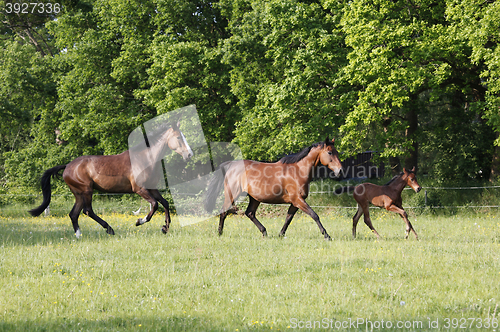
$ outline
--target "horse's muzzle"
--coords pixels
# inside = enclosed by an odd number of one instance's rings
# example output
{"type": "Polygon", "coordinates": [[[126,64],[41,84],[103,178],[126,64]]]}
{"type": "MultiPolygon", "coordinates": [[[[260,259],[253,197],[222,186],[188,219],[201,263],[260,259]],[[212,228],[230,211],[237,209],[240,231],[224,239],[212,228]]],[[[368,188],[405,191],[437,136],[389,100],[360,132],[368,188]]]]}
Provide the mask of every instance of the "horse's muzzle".
{"type": "Polygon", "coordinates": [[[342,169],[341,167],[331,167],[329,166],[330,169],[334,172],[335,176],[335,177],[339,177],[341,173],[342,169]]]}
{"type": "Polygon", "coordinates": [[[422,187],[419,186],[415,191],[417,193],[421,191],[422,187]]]}
{"type": "Polygon", "coordinates": [[[187,153],[183,153],[182,156],[184,161],[187,161],[193,157],[193,153],[189,152],[187,153]]]}

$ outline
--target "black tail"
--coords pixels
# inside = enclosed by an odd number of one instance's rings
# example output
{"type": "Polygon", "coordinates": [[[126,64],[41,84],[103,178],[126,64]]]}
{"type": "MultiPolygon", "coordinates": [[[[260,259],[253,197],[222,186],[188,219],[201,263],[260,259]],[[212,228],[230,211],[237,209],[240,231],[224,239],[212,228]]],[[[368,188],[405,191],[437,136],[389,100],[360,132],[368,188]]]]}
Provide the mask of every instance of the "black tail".
{"type": "Polygon", "coordinates": [[[344,193],[348,193],[349,194],[353,193],[355,186],[344,186],[346,187],[341,187],[336,189],[334,193],[335,195],[339,195],[344,193]]]}
{"type": "Polygon", "coordinates": [[[206,211],[211,212],[214,210],[217,198],[222,189],[224,185],[224,180],[227,169],[230,162],[226,162],[221,164],[219,168],[212,176],[209,182],[205,198],[204,205],[206,211]]]}
{"type": "Polygon", "coordinates": [[[66,168],[66,165],[59,165],[45,171],[41,179],[41,184],[43,196],[43,200],[42,204],[38,207],[34,209],[27,211],[33,216],[38,216],[49,206],[51,198],[51,189],[50,178],[56,176],[58,172],[66,168]]]}

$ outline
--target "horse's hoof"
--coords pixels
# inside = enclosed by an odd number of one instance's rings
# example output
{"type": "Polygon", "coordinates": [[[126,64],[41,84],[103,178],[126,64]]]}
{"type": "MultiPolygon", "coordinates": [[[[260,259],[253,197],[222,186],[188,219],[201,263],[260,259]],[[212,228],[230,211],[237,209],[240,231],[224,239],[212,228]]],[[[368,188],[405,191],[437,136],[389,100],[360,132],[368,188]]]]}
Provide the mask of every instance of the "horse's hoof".
{"type": "Polygon", "coordinates": [[[107,230],[107,234],[114,235],[115,235],[115,234],[114,230],[110,227],[108,227],[107,230]]]}
{"type": "Polygon", "coordinates": [[[324,239],[328,241],[332,241],[332,238],[327,234],[325,234],[324,239]]]}
{"type": "Polygon", "coordinates": [[[265,237],[269,236],[267,234],[267,230],[265,230],[262,232],[262,236],[265,237]]]}
{"type": "Polygon", "coordinates": [[[281,231],[278,236],[280,237],[278,238],[285,238],[285,236],[286,238],[285,233],[281,233],[281,231]]]}
{"type": "Polygon", "coordinates": [[[163,234],[167,234],[168,232],[168,228],[165,226],[164,225],[161,229],[161,230],[163,234]]]}
{"type": "Polygon", "coordinates": [[[139,218],[136,223],[136,226],[140,226],[146,222],[143,218],[139,218]]]}

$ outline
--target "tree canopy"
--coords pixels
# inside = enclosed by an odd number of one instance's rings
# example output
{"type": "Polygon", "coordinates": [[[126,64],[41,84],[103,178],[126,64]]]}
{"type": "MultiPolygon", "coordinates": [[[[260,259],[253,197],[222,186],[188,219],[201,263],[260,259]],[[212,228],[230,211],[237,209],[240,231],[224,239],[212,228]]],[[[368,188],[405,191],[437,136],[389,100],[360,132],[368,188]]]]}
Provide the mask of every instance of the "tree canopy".
{"type": "Polygon", "coordinates": [[[1,0],[0,55],[0,130],[1,190],[35,190],[38,177],[46,168],[65,163],[83,154],[113,154],[127,150],[127,136],[134,128],[157,115],[191,104],[196,104],[207,140],[238,143],[245,158],[270,161],[329,137],[335,137],[338,150],[346,156],[369,150],[374,151],[394,168],[415,166],[438,180],[488,178],[499,171],[500,121],[500,5],[498,1],[432,0],[223,0],[217,1],[195,0],[136,1],[112,0],[61,1],[61,12],[42,15],[6,12],[7,1],[1,0]]]}

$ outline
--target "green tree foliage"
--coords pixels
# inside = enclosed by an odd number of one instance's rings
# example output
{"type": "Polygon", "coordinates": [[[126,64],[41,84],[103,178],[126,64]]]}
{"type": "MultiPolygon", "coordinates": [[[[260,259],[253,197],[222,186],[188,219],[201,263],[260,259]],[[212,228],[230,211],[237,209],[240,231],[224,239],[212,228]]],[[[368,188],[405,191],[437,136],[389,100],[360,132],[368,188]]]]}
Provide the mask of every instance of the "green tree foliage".
{"type": "MultiPolygon", "coordinates": [[[[478,66],[478,72],[485,90],[485,97],[480,99],[476,107],[482,111],[486,120],[494,127],[497,132],[500,132],[500,35],[500,3],[497,1],[482,1],[478,0],[466,1],[460,1],[454,0],[449,2],[447,13],[451,21],[466,39],[472,49],[472,53],[470,57],[473,63],[478,66]]],[[[497,138],[496,145],[500,145],[500,138],[497,138]]]]}
{"type": "MultiPolygon", "coordinates": [[[[49,38],[45,24],[52,19],[53,15],[44,15],[30,16],[8,13],[4,10],[6,2],[0,1],[1,12],[0,17],[2,24],[0,28],[0,116],[2,120],[0,126],[0,193],[4,191],[6,187],[18,186],[17,178],[22,177],[24,184],[28,183],[32,184],[29,179],[36,178],[39,171],[34,167],[29,167],[23,158],[19,158],[19,151],[31,147],[33,134],[31,125],[34,119],[38,118],[41,112],[53,109],[56,101],[56,84],[53,79],[51,65],[51,57],[46,55],[51,55],[55,49],[53,42],[49,38]]],[[[27,190],[24,188],[19,191],[27,190]]]]}
{"type": "Polygon", "coordinates": [[[413,1],[402,0],[398,1],[381,0],[369,2],[359,0],[351,2],[346,8],[342,23],[346,34],[346,44],[353,49],[348,55],[349,63],[345,68],[345,74],[349,82],[359,90],[358,97],[341,130],[344,135],[343,147],[351,151],[358,151],[364,148],[370,148],[382,151],[381,156],[393,156],[410,155],[405,167],[415,165],[417,161],[418,144],[426,127],[419,119],[433,103],[446,103],[458,109],[464,105],[456,102],[458,98],[463,104],[469,99],[473,92],[471,88],[479,83],[475,70],[469,61],[470,51],[464,38],[458,32],[456,27],[448,25],[445,16],[446,3],[442,1],[423,0],[413,1]]]}
{"type": "Polygon", "coordinates": [[[45,24],[55,19],[56,15],[55,11],[59,11],[59,5],[56,10],[52,7],[45,9],[41,9],[41,7],[36,7],[39,3],[30,2],[25,0],[21,1],[8,1],[0,0],[0,8],[2,9],[0,13],[0,21],[2,25],[0,28],[0,33],[2,37],[8,40],[17,40],[23,44],[33,46],[38,54],[42,56],[48,55],[52,55],[56,52],[50,35],[47,31],[45,24]],[[34,14],[27,15],[22,12],[34,12],[34,14]]]}
{"type": "Polygon", "coordinates": [[[39,176],[46,168],[67,162],[83,154],[115,154],[127,149],[127,136],[135,127],[159,114],[191,104],[196,104],[207,139],[211,141],[232,141],[240,146],[246,158],[270,160],[329,137],[335,137],[340,151],[350,155],[366,150],[377,150],[382,158],[400,157],[404,166],[415,166],[440,179],[466,179],[486,176],[495,152],[493,142],[500,132],[499,4],[495,1],[365,0],[340,1],[334,0],[192,0],[180,1],[64,0],[60,13],[47,15],[1,13],[0,42],[0,175],[3,191],[16,188],[20,191],[36,190],[39,176]]]}
{"type": "Polygon", "coordinates": [[[0,116],[2,120],[0,124],[0,148],[3,153],[0,156],[2,182],[6,182],[5,176],[5,160],[15,155],[18,150],[29,146],[29,136],[31,119],[42,110],[54,105],[51,96],[55,91],[48,85],[43,85],[44,74],[38,71],[44,62],[34,51],[33,46],[8,40],[2,42],[0,48],[0,116]]]}
{"type": "Polygon", "coordinates": [[[157,7],[158,12],[153,21],[157,27],[151,45],[147,52],[151,65],[147,70],[147,87],[136,91],[137,96],[143,98],[145,103],[160,113],[164,113],[191,104],[196,104],[208,141],[231,141],[234,137],[233,131],[234,123],[240,117],[235,105],[235,97],[230,93],[229,80],[229,67],[221,62],[222,55],[220,46],[222,41],[227,37],[227,21],[221,14],[217,2],[192,0],[194,1],[166,1],[158,2],[157,7]]]}
{"type": "Polygon", "coordinates": [[[226,41],[224,47],[224,61],[231,66],[231,86],[241,108],[242,118],[236,125],[236,141],[246,157],[263,160],[271,160],[282,154],[299,149],[305,145],[336,135],[346,113],[342,103],[344,88],[338,82],[339,72],[345,64],[346,49],[343,42],[344,37],[339,28],[340,11],[341,5],[334,3],[321,3],[314,1],[296,1],[274,0],[272,1],[253,1],[225,7],[229,11],[231,35],[226,41]]]}

